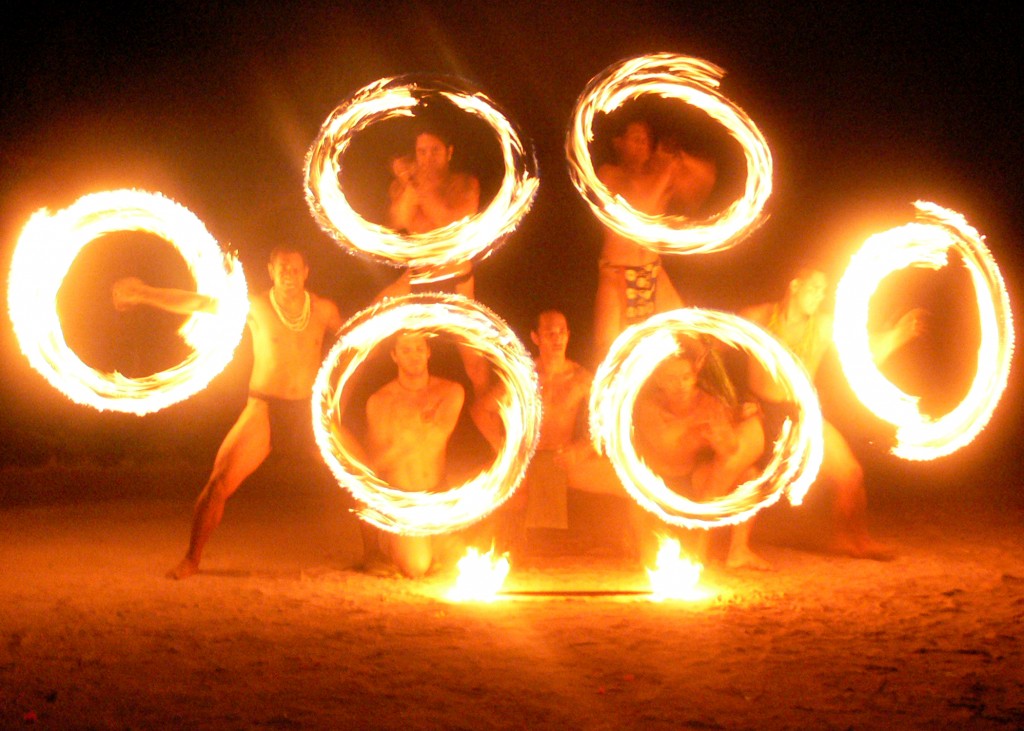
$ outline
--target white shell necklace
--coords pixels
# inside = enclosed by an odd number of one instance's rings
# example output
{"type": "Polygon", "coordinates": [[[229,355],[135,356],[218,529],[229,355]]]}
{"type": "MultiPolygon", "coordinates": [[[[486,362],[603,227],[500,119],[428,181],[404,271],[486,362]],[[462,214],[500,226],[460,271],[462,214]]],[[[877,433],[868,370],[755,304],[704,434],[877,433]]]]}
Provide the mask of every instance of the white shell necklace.
{"type": "Polygon", "coordinates": [[[300,314],[296,317],[289,317],[283,312],[276,299],[273,288],[271,288],[269,294],[269,299],[274,310],[283,325],[291,331],[300,332],[306,329],[310,319],[311,309],[311,300],[309,292],[304,292],[305,296],[303,308],[300,314]]]}

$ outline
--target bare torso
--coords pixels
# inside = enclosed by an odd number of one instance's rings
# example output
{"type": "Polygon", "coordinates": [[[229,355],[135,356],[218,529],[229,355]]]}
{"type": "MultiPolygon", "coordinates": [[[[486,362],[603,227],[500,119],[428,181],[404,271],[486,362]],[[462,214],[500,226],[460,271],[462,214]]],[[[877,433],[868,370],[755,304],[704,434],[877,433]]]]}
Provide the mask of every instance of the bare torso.
{"type": "Polygon", "coordinates": [[[413,391],[393,380],[371,396],[366,405],[371,460],[380,477],[396,488],[413,491],[431,490],[441,487],[444,479],[446,447],[464,400],[464,389],[455,382],[431,376],[426,387],[413,391]]]}
{"type": "Polygon", "coordinates": [[[337,329],[341,324],[337,309],[331,302],[311,293],[310,320],[303,330],[296,332],[285,326],[272,307],[267,292],[251,297],[248,325],[252,337],[254,357],[249,390],[284,399],[309,398],[313,383],[322,361],[325,335],[337,329]]]}
{"type": "MultiPolygon", "coordinates": [[[[598,169],[598,177],[613,194],[621,196],[637,211],[650,215],[670,214],[692,216],[697,214],[712,192],[716,181],[716,168],[715,163],[681,152],[671,155],[656,153],[642,169],[634,169],[614,164],[605,164],[598,169]]],[[[610,229],[605,229],[601,257],[603,263],[614,266],[637,266],[658,261],[658,254],[610,229]]]]}
{"type": "Polygon", "coordinates": [[[538,374],[543,411],[543,422],[538,448],[542,450],[558,450],[569,446],[574,440],[577,421],[580,411],[589,395],[591,376],[586,370],[573,361],[565,360],[561,367],[553,370],[546,370],[542,364],[538,364],[538,374]]]}
{"type": "Polygon", "coordinates": [[[413,175],[403,178],[395,178],[389,190],[390,203],[389,214],[390,227],[413,234],[426,233],[447,225],[477,212],[479,204],[479,183],[474,176],[457,172],[448,172],[441,176],[417,178],[413,175]]]}
{"type": "MultiPolygon", "coordinates": [[[[824,311],[808,317],[786,317],[784,305],[767,303],[741,311],[742,316],[766,329],[774,335],[795,354],[805,367],[813,381],[823,358],[832,341],[832,316],[824,311]]],[[[749,377],[750,388],[758,397],[767,401],[778,402],[786,399],[785,392],[758,364],[752,362],[749,377]]]]}
{"type": "MultiPolygon", "coordinates": [[[[652,215],[664,213],[667,205],[666,193],[670,184],[666,176],[631,170],[619,165],[607,164],[600,167],[597,172],[599,178],[613,194],[621,196],[636,210],[652,215]]],[[[660,256],[649,249],[609,228],[604,228],[600,261],[604,264],[614,266],[637,266],[658,261],[660,256]]]]}
{"type": "Polygon", "coordinates": [[[703,453],[727,452],[733,446],[729,442],[734,438],[727,407],[718,399],[698,389],[686,408],[671,408],[653,393],[642,394],[634,407],[634,429],[638,454],[655,472],[663,477],[689,476],[693,473],[703,453]]]}

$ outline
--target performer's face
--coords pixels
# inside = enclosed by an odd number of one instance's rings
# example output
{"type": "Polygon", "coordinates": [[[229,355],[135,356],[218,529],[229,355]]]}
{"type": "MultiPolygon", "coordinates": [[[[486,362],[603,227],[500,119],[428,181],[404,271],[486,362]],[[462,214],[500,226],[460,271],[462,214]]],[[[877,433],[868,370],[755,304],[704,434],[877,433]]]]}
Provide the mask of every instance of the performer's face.
{"type": "Polygon", "coordinates": [[[418,168],[427,172],[440,173],[446,172],[453,150],[452,146],[448,146],[438,137],[429,133],[422,133],[416,137],[415,155],[418,168]]]}
{"type": "Polygon", "coordinates": [[[282,293],[302,292],[309,273],[308,266],[300,253],[296,252],[282,252],[277,254],[267,267],[275,289],[282,293]]]}
{"type": "Polygon", "coordinates": [[[401,373],[411,376],[418,376],[427,372],[430,350],[425,336],[415,333],[404,333],[397,336],[392,352],[392,358],[401,373]]]}
{"type": "Polygon", "coordinates": [[[564,314],[557,312],[546,312],[540,315],[537,328],[531,335],[534,342],[542,356],[553,354],[561,355],[565,353],[569,336],[569,330],[564,314]]]}
{"type": "Polygon", "coordinates": [[[697,388],[697,371],[691,359],[676,355],[670,357],[664,361],[656,368],[652,377],[656,389],[671,403],[687,403],[697,388]]]}
{"type": "Polygon", "coordinates": [[[633,122],[628,125],[620,136],[614,139],[615,146],[620,162],[626,164],[630,163],[639,164],[647,163],[652,154],[652,143],[650,130],[647,124],[640,122],[633,122]]]}
{"type": "Polygon", "coordinates": [[[823,273],[815,271],[808,274],[800,279],[794,280],[793,296],[801,313],[809,317],[817,314],[824,299],[827,287],[827,279],[823,273]]]}

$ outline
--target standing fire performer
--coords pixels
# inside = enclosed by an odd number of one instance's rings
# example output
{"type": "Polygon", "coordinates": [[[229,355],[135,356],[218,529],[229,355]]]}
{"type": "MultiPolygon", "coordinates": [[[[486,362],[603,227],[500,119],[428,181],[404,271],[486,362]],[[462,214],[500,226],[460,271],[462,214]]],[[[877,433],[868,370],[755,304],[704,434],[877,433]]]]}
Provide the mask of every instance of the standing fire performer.
{"type": "MultiPolygon", "coordinates": [[[[416,133],[413,154],[395,158],[392,162],[393,179],[389,188],[388,226],[405,234],[427,233],[477,213],[480,200],[479,180],[471,174],[453,171],[450,165],[455,146],[448,135],[438,127],[424,126],[416,133]]],[[[471,296],[466,290],[473,276],[471,265],[467,264],[452,271],[407,272],[384,290],[381,297],[392,297],[410,293],[414,279],[424,274],[428,280],[452,278],[455,292],[471,296]]]]}
{"type": "MultiPolygon", "coordinates": [[[[185,579],[198,571],[204,547],[222,518],[226,501],[268,456],[271,450],[316,453],[312,436],[311,389],[323,356],[325,335],[336,332],[343,324],[336,304],[305,289],[309,269],[303,253],[286,245],[273,249],[267,266],[273,286],[266,292],[251,296],[247,322],[253,345],[253,362],[246,405],[217,452],[212,471],[196,503],[189,546],[183,560],[166,574],[173,579],[185,579]]],[[[113,288],[113,301],[117,310],[142,305],[182,314],[217,311],[217,300],[191,291],[151,287],[134,277],[118,281],[113,288]]]]}
{"type": "MultiPolygon", "coordinates": [[[[828,284],[825,273],[814,267],[804,266],[789,283],[782,300],[745,309],[740,314],[771,332],[799,358],[813,381],[824,356],[832,342],[832,313],[822,309],[828,284]]],[[[891,552],[871,538],[867,529],[866,500],[863,470],[842,434],[830,422],[824,421],[824,458],[818,478],[832,483],[835,491],[835,523],[832,549],[836,552],[860,558],[883,560],[891,559],[891,552]]],[[[791,408],[785,401],[779,386],[756,362],[752,361],[749,376],[749,386],[762,405],[768,439],[774,439],[791,408]]],[[[922,333],[925,323],[923,310],[913,309],[901,316],[893,327],[870,335],[872,359],[879,365],[905,344],[922,333]]]]}
{"type": "MultiPolygon", "coordinates": [[[[530,531],[536,529],[568,529],[568,492],[572,474],[586,459],[598,459],[584,442],[577,440],[581,415],[585,412],[592,376],[586,369],[566,357],[569,329],[565,316],[557,310],[546,310],[538,314],[531,332],[531,340],[537,348],[536,367],[542,405],[542,422],[540,439],[517,496],[509,507],[507,518],[511,541],[514,548],[524,548],[530,531]]],[[[588,488],[596,493],[603,486],[610,492],[624,494],[609,466],[603,477],[611,480],[596,481],[588,488]]]]}
{"type": "Polygon", "coordinates": [[[522,487],[525,497],[525,528],[568,528],[567,489],[570,484],[570,469],[586,458],[594,456],[587,443],[578,439],[580,419],[585,413],[593,376],[586,369],[565,356],[570,334],[565,316],[555,309],[539,313],[530,337],[538,351],[535,359],[542,404],[542,428],[537,450],[529,467],[522,487]]]}
{"type": "MultiPolygon", "coordinates": [[[[430,351],[426,336],[416,332],[401,332],[395,336],[390,355],[397,368],[397,377],[371,395],[366,405],[370,462],[377,474],[394,488],[409,491],[430,491],[444,488],[447,444],[458,420],[464,400],[464,389],[458,383],[431,375],[428,368],[430,351]]],[[[404,575],[413,578],[425,575],[434,560],[436,538],[429,536],[406,536],[377,531],[367,526],[364,530],[364,541],[374,540],[404,575]]],[[[368,562],[373,561],[373,545],[367,546],[368,562]]]]}
{"type": "MultiPolygon", "coordinates": [[[[709,376],[702,373],[709,351],[697,355],[695,346],[681,345],[680,350],[657,367],[635,403],[634,416],[637,451],[645,462],[674,489],[682,491],[690,500],[703,501],[723,496],[735,489],[739,483],[753,475],[754,465],[764,450],[764,432],[754,404],[730,404],[723,396],[712,393],[723,390],[720,379],[718,385],[706,384],[709,376]]],[[[731,568],[769,569],[768,563],[749,548],[750,527],[748,521],[732,528],[727,564],[731,568]]],[[[708,531],[699,531],[696,552],[704,554],[707,548],[708,531]]],[[[643,557],[648,564],[654,546],[641,546],[643,557]]]]}
{"type": "Polygon", "coordinates": [[[546,527],[567,528],[567,488],[592,493],[627,497],[610,462],[597,454],[583,434],[593,374],[577,363],[567,358],[566,354],[570,333],[565,315],[557,310],[545,310],[537,316],[531,338],[538,351],[535,359],[543,408],[541,439],[523,485],[526,498],[525,517],[527,528],[546,527]]]}
{"type": "MultiPolygon", "coordinates": [[[[542,422],[540,439],[517,494],[503,510],[501,527],[502,537],[514,550],[524,548],[529,529],[568,529],[568,490],[627,497],[609,461],[595,453],[588,440],[582,437],[592,376],[584,367],[566,357],[566,353],[570,332],[564,313],[551,309],[538,313],[530,337],[537,349],[535,360],[542,405],[542,422]]],[[[504,435],[497,406],[505,392],[486,362],[467,348],[460,348],[467,374],[473,386],[474,400],[470,407],[470,414],[476,426],[496,451],[504,435]]]]}
{"type": "MultiPolygon", "coordinates": [[[[671,212],[691,216],[697,214],[712,193],[716,179],[716,165],[711,161],[696,157],[673,145],[661,144],[655,147],[651,125],[642,119],[628,122],[619,134],[612,139],[615,162],[601,165],[596,174],[611,192],[621,196],[636,210],[651,215],[659,215],[671,212]]],[[[599,263],[598,287],[595,304],[595,338],[598,358],[603,357],[616,337],[629,325],[642,321],[653,314],[682,307],[681,298],[667,275],[663,273],[659,254],[606,228],[599,263]]]]}

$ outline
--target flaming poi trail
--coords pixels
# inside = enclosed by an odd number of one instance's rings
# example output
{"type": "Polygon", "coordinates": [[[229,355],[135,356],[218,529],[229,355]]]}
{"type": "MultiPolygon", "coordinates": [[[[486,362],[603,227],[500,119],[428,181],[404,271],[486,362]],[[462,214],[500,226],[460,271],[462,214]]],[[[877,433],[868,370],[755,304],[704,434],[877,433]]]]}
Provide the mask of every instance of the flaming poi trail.
{"type": "Polygon", "coordinates": [[[749,117],[718,90],[724,71],[709,62],[686,56],[663,53],[637,57],[614,64],[592,79],[577,102],[566,141],[566,152],[572,181],[601,223],[627,238],[635,241],[658,253],[669,254],[707,253],[731,247],[754,230],[763,218],[763,209],[771,193],[773,164],[767,142],[749,117]],[[644,94],[679,100],[703,111],[722,125],[741,146],[747,166],[744,194],[724,210],[703,220],[696,220],[677,215],[649,215],[637,210],[620,196],[614,194],[598,179],[588,147],[594,137],[594,122],[597,115],[610,112],[644,94]]]}
{"type": "Polygon", "coordinates": [[[247,290],[242,268],[233,256],[225,254],[204,225],[191,211],[159,194],[132,190],[115,190],[85,195],[66,209],[53,213],[44,208],[33,214],[20,235],[12,261],[8,297],[9,311],[20,347],[33,367],[71,400],[102,410],[148,414],[183,400],[202,390],[230,361],[242,335],[248,310],[247,290]],[[101,373],[83,363],[65,342],[56,306],[58,292],[74,260],[85,246],[103,235],[120,231],[146,231],[166,240],[180,252],[196,282],[196,291],[218,300],[217,314],[196,313],[186,320],[179,332],[193,350],[180,365],[146,377],[130,379],[118,373],[101,373]]]}
{"type": "Polygon", "coordinates": [[[959,214],[931,203],[915,202],[916,217],[913,222],[870,236],[856,253],[837,286],[834,328],[836,348],[845,374],[858,398],[877,416],[898,428],[893,454],[911,460],[927,460],[947,455],[970,443],[988,423],[1007,384],[1014,347],[1012,311],[1003,278],[980,234],[959,214]],[[949,249],[960,253],[974,287],[980,319],[980,337],[976,375],[966,396],[953,410],[936,420],[920,412],[918,398],[907,394],[890,382],[879,370],[871,358],[867,325],[870,300],[886,275],[910,267],[939,269],[947,265],[949,249]]]}
{"type": "Polygon", "coordinates": [[[431,535],[462,529],[485,517],[510,497],[522,479],[539,437],[541,410],[534,364],[520,341],[505,323],[479,303],[457,295],[421,294],[388,299],[355,315],[341,330],[340,337],[327,356],[315,382],[313,392],[314,431],[320,451],[338,481],[364,505],[358,514],[370,523],[390,532],[411,535],[431,535]],[[498,406],[506,437],[491,466],[467,482],[442,492],[408,491],[397,489],[384,482],[346,446],[341,418],[344,409],[346,384],[377,345],[398,331],[448,334],[454,342],[476,350],[490,363],[505,395],[498,406]]]}
{"type": "Polygon", "coordinates": [[[657,315],[624,331],[616,340],[595,374],[590,401],[590,432],[595,448],[609,457],[625,489],[641,506],[668,523],[690,528],[705,528],[743,522],[761,509],[776,502],[785,491],[791,503],[799,505],[817,474],[823,455],[823,424],[818,398],[804,367],[779,341],[759,327],[733,314],[687,307],[657,315]],[[731,494],[697,503],[672,490],[638,455],[633,444],[633,406],[641,388],[658,364],[678,351],[677,336],[709,335],[728,347],[737,348],[754,357],[783,388],[788,401],[797,405],[799,418],[787,420],[773,448],[771,461],[759,476],[738,486],[731,494]]]}
{"type": "Polygon", "coordinates": [[[428,270],[446,267],[450,269],[488,255],[514,230],[531,205],[539,184],[533,152],[516,128],[488,97],[460,80],[413,76],[382,79],[367,86],[339,105],[328,117],[307,154],[305,170],[307,202],[317,223],[342,246],[392,265],[428,270]],[[339,183],[345,153],[357,133],[373,124],[397,117],[414,117],[420,101],[433,96],[443,97],[464,112],[485,121],[493,131],[501,150],[505,171],[498,191],[488,206],[478,213],[427,233],[407,234],[367,221],[353,209],[339,183]]]}

